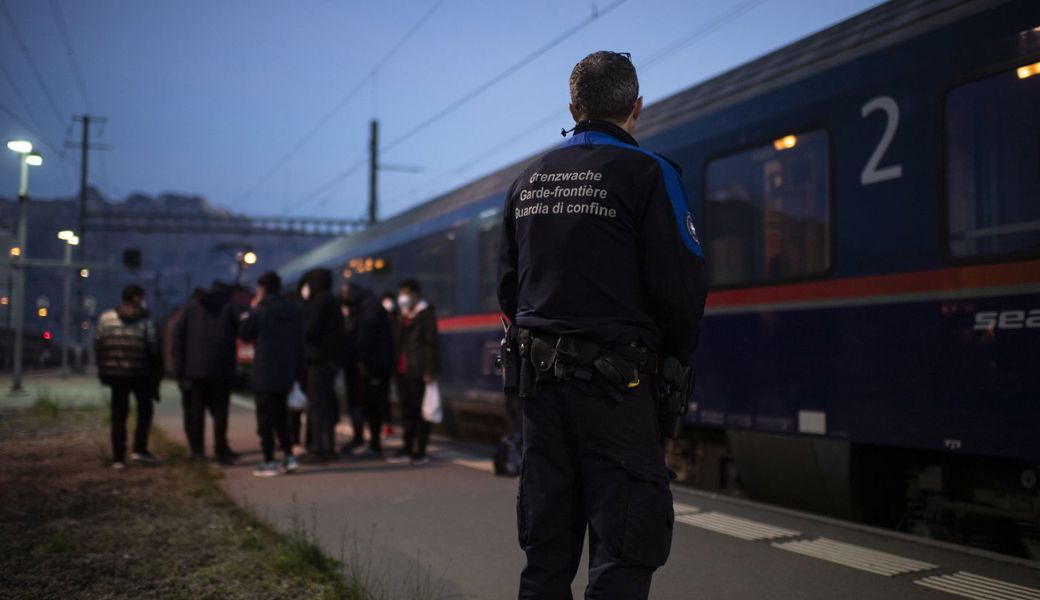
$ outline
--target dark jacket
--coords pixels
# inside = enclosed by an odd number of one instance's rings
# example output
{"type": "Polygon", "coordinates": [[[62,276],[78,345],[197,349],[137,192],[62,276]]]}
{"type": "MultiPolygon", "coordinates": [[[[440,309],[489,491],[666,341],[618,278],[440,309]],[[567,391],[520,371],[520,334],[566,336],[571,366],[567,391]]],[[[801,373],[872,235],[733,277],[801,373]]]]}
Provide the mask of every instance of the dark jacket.
{"type": "Polygon", "coordinates": [[[386,376],[393,372],[395,357],[395,347],[394,330],[388,315],[378,298],[369,290],[351,283],[349,287],[348,304],[351,316],[355,321],[353,341],[353,351],[358,366],[367,374],[375,376],[386,376]]]}
{"type": "Polygon", "coordinates": [[[664,158],[644,150],[622,129],[608,122],[586,121],[576,127],[573,137],[529,165],[510,188],[504,210],[499,266],[499,302],[505,315],[520,326],[560,335],[570,335],[608,346],[639,342],[662,354],[689,361],[696,347],[707,293],[703,275],[703,254],[695,227],[695,220],[676,167],[664,158]]]}
{"type": "Polygon", "coordinates": [[[156,328],[150,319],[147,311],[140,307],[125,304],[100,314],[95,340],[99,379],[106,385],[134,382],[147,382],[157,385],[163,374],[163,363],[161,347],[156,328]]]}
{"type": "Polygon", "coordinates": [[[437,323],[434,308],[422,301],[417,305],[415,313],[402,315],[398,337],[398,357],[397,372],[408,378],[436,377],[440,370],[437,323]]]}
{"type": "Polygon", "coordinates": [[[173,340],[174,371],[178,379],[209,380],[230,383],[234,380],[236,359],[237,316],[238,310],[231,301],[230,289],[224,285],[215,285],[198,298],[188,303],[174,327],[173,340]]]}
{"type": "Polygon", "coordinates": [[[238,335],[245,341],[254,343],[254,355],[251,381],[253,390],[264,392],[286,392],[291,389],[294,382],[300,379],[303,363],[303,346],[304,336],[302,311],[296,304],[278,295],[265,295],[262,301],[254,308],[242,315],[238,335]]]}
{"type": "Polygon", "coordinates": [[[339,301],[332,293],[332,272],[327,269],[314,269],[304,274],[300,284],[306,283],[310,289],[310,296],[304,303],[305,339],[305,359],[307,364],[327,364],[340,365],[343,359],[344,339],[344,323],[339,301]]]}

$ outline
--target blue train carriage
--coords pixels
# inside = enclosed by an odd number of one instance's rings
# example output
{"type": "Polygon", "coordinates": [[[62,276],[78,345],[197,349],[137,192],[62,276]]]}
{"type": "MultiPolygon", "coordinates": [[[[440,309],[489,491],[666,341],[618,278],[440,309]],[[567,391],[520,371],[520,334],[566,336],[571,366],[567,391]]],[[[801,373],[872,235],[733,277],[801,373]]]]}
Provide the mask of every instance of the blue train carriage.
{"type": "MultiPolygon", "coordinates": [[[[1040,461],[1040,74],[1040,4],[1032,0],[892,1],[646,108],[637,132],[642,144],[680,163],[706,253],[712,288],[697,364],[700,375],[691,403],[686,462],[676,465],[687,480],[702,487],[736,489],[757,498],[814,511],[925,531],[942,528],[949,511],[1001,517],[1017,524],[998,549],[1028,554],[1028,529],[1040,522],[1037,474],[1040,461]]],[[[493,366],[499,328],[495,287],[498,223],[506,189],[526,161],[522,161],[369,229],[321,248],[282,269],[288,276],[318,264],[344,268],[380,292],[404,277],[418,277],[439,309],[445,370],[442,379],[453,433],[487,438],[510,425],[493,366]]]]}

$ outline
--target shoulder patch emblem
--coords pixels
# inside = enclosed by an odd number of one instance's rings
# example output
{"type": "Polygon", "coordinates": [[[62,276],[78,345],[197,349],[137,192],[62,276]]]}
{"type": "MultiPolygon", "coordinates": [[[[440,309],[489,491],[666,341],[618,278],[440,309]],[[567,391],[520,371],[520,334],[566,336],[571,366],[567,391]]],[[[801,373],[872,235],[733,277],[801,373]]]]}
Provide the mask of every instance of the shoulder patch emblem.
{"type": "Polygon", "coordinates": [[[694,223],[691,213],[687,211],[685,222],[686,228],[691,237],[696,244],[701,245],[694,223]]]}

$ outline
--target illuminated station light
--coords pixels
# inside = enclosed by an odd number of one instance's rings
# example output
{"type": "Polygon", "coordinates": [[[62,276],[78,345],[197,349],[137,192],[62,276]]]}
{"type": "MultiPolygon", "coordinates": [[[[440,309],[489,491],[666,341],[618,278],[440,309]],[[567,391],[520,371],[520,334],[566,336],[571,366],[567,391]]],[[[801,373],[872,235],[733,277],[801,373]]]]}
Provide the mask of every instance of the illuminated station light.
{"type": "Polygon", "coordinates": [[[780,151],[792,148],[796,146],[797,140],[796,136],[792,135],[788,135],[774,141],[774,147],[776,151],[780,151]]]}
{"type": "Polygon", "coordinates": [[[258,257],[256,253],[252,251],[246,251],[243,256],[242,259],[245,264],[250,265],[256,264],[258,261],[258,257]]]}
{"type": "Polygon", "coordinates": [[[1040,62],[1027,65],[1018,68],[1016,72],[1019,79],[1026,79],[1036,75],[1040,75],[1040,62]]]}

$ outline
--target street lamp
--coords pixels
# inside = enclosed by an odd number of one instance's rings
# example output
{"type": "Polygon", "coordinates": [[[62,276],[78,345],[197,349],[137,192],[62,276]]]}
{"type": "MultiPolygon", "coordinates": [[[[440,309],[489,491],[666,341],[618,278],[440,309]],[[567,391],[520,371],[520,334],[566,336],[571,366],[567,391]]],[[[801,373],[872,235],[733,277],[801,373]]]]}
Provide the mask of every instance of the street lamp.
{"type": "Polygon", "coordinates": [[[18,154],[20,159],[20,175],[18,195],[19,203],[18,237],[17,252],[12,249],[11,256],[15,270],[15,285],[12,310],[15,333],[13,375],[11,393],[22,393],[22,360],[23,350],[25,273],[24,262],[26,258],[29,178],[29,166],[42,166],[42,155],[33,151],[31,142],[23,140],[12,140],[7,142],[8,149],[18,154]]]}
{"type": "Polygon", "coordinates": [[[250,266],[254,265],[259,261],[258,256],[253,250],[245,250],[236,253],[237,267],[236,283],[241,282],[242,276],[245,269],[250,266]]]}
{"type": "Polygon", "coordinates": [[[63,290],[62,339],[61,347],[62,353],[61,362],[63,375],[67,377],[70,373],[68,359],[68,347],[70,335],[70,312],[72,267],[71,262],[73,246],[79,245],[79,238],[73,230],[63,230],[57,233],[57,238],[65,242],[63,290]]]}

